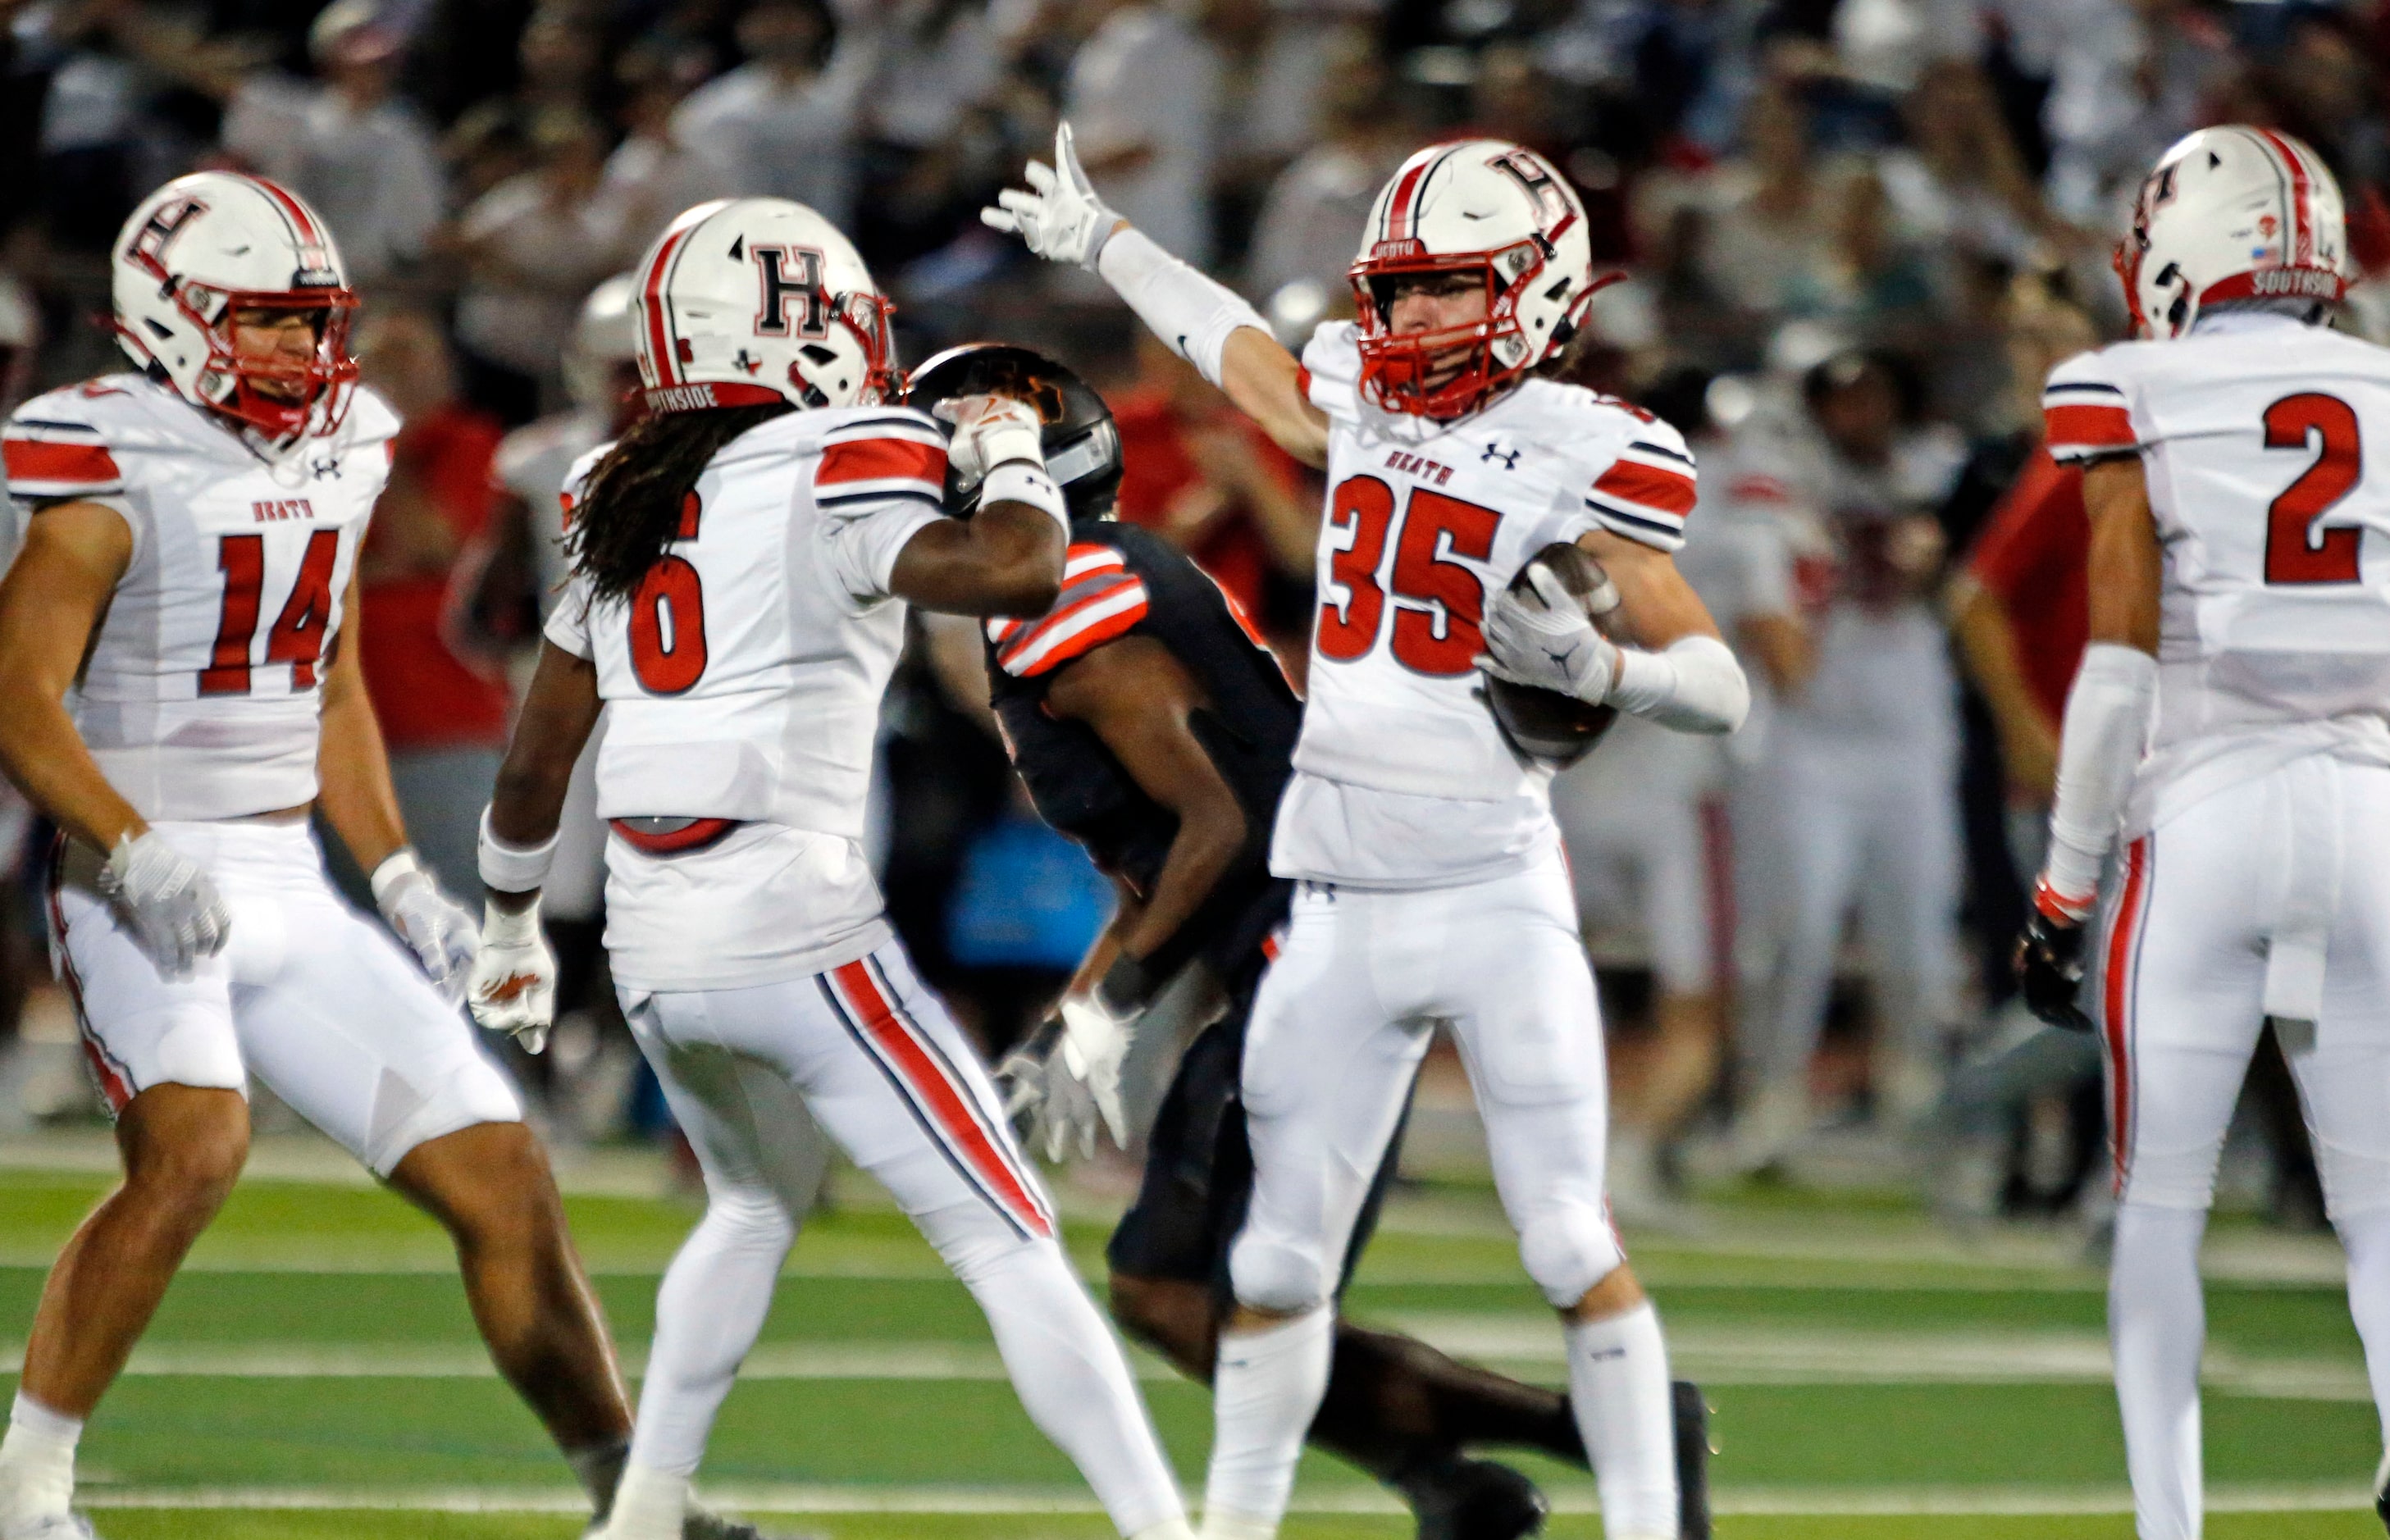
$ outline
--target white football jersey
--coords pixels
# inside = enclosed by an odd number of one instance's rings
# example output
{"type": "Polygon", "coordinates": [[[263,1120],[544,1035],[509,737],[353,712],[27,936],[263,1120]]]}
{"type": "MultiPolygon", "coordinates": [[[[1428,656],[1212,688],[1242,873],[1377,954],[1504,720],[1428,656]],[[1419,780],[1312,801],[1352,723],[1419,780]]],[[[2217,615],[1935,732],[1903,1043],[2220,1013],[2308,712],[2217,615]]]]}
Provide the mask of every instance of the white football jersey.
{"type": "Polygon", "coordinates": [[[1304,390],[1330,420],[1329,501],[1317,548],[1318,594],[1305,714],[1292,777],[1275,830],[1272,865],[1278,875],[1361,886],[1412,887],[1471,880],[1518,868],[1556,837],[1548,805],[1550,770],[1513,753],[1491,718],[1476,667],[1484,607],[1540,548],[1600,528],[1674,552],[1696,497],[1692,461],[1677,431],[1646,413],[1574,386],[1529,379],[1482,411],[1450,424],[1383,413],[1359,400],[1356,328],[1339,321],[1322,326],[1304,353],[1304,390]]]}
{"type": "Polygon", "coordinates": [[[2306,753],[2321,751],[2390,764],[2390,477],[2370,447],[2390,452],[2390,350],[2283,316],[2226,313],[2204,318],[2187,339],[2109,345],[2053,369],[2043,399],[2049,450],[2063,464],[2139,451],[2165,557],[2156,725],[2126,819],[2139,832],[2204,797],[2306,753]]]}
{"type": "MultiPolygon", "coordinates": [[[[763,423],[722,448],[698,481],[676,535],[633,596],[592,604],[586,579],[573,576],[546,625],[549,642],[595,662],[608,725],[597,768],[598,815],[722,818],[756,826],[711,849],[663,857],[643,854],[619,837],[609,841],[609,943],[624,983],[636,988],[728,987],[819,971],[885,939],[879,896],[860,851],[881,698],[903,645],[906,606],[889,594],[890,574],[906,541],[943,514],[945,438],[932,418],[901,407],[871,406],[794,412],[763,423]]],[[[602,450],[576,465],[567,487],[573,496],[602,450]]]]}
{"type": "Polygon", "coordinates": [[[109,781],[149,821],[239,817],[303,804],[316,796],[320,684],[343,618],[343,598],[372,508],[386,481],[398,418],[377,395],[360,388],[337,430],[271,451],[148,378],[126,373],[49,392],[18,408],[0,441],[11,498],[23,507],[83,499],[117,508],[131,528],[134,547],[70,702],[79,731],[109,781]]]}

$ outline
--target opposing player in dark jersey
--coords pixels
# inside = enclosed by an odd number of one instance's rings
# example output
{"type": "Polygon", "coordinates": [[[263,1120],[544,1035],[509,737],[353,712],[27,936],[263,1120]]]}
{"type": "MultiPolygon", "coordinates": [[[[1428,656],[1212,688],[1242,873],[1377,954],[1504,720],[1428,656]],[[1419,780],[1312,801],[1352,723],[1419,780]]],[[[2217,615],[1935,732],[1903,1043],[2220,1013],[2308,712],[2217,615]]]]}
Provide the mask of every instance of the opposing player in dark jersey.
{"type": "MultiPolygon", "coordinates": [[[[1226,594],[1173,545],[1111,517],[1122,469],[1118,437],[1102,401],[1063,366],[1026,349],[983,344],[951,351],[914,373],[910,401],[924,411],[953,396],[996,392],[1035,402],[1045,423],[1046,461],[1073,516],[1062,595],[1042,619],[988,622],[984,634],[992,699],[1012,761],[1042,817],[1083,844],[1119,888],[1119,907],[1051,1020],[997,1072],[1010,1106],[1051,1158],[1074,1143],[1091,1152],[1099,1122],[1124,1138],[1119,1073],[1136,1021],[1189,969],[1201,969],[1223,1012],[1189,1046],[1152,1128],[1141,1189],[1109,1244],[1111,1309],[1122,1327],[1195,1379],[1210,1381],[1227,1305],[1227,1250],[1242,1221],[1253,1176],[1238,1089],[1246,1016],[1291,892],[1267,870],[1268,836],[1288,776],[1303,707],[1278,664],[1226,594]]],[[[1472,1444],[1516,1444],[1585,1465],[1584,1447],[1564,1396],[1458,1363],[1417,1340],[1339,1323],[1330,1385],[1309,1438],[1401,1491],[1418,1516],[1422,1540],[1505,1540],[1537,1530],[1546,1510],[1540,1493],[1516,1470],[1463,1455],[1472,1444]]],[[[1685,1536],[1707,1536],[1703,1405],[1694,1386],[1677,1387],[1685,1536]]],[[[1368,1236],[1394,1160],[1389,1153],[1353,1241],[1346,1272],[1368,1236]]],[[[948,507],[968,510],[977,489],[950,484],[948,507]]]]}

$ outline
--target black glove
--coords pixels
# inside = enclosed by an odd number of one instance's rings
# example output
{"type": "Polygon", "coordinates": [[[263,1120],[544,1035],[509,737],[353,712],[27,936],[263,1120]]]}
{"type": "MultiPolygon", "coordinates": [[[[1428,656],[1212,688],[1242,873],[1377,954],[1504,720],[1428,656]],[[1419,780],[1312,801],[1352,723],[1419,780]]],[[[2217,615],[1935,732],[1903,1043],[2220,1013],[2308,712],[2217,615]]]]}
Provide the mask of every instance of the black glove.
{"type": "Polygon", "coordinates": [[[2081,924],[2058,921],[2037,908],[2031,915],[2017,943],[2013,966],[2024,1001],[2033,1014],[2046,1023],[2066,1030],[2088,1033],[2096,1031],[2093,1021],[2076,1002],[2084,974],[2082,958],[2086,930],[2081,924]]]}

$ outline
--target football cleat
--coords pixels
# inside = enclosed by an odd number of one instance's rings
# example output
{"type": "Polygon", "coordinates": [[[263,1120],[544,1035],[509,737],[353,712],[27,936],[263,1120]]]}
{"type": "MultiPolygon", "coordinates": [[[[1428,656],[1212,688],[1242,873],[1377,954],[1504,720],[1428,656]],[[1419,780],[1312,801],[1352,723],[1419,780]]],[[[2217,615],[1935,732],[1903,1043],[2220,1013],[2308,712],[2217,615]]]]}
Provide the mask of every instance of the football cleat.
{"type": "Polygon", "coordinates": [[[1426,1463],[1397,1482],[1416,1513],[1419,1540],[1518,1540],[1541,1532],[1549,1508],[1540,1490],[1525,1475],[1500,1464],[1454,1456],[1426,1463]]]}

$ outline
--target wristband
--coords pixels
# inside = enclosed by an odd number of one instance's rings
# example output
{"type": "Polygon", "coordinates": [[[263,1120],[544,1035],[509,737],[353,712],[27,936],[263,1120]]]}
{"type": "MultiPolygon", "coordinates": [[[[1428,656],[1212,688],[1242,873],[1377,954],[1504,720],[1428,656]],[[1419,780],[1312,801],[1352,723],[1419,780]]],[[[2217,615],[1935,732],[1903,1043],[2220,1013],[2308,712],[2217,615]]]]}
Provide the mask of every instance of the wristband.
{"type": "Polygon", "coordinates": [[[486,805],[480,820],[477,853],[479,874],[485,888],[497,892],[521,892],[545,887],[560,838],[560,829],[542,843],[531,847],[512,846],[502,841],[494,832],[490,810],[486,805]]]}
{"type": "Polygon", "coordinates": [[[2079,925],[2087,918],[2096,904],[2096,890],[2084,892],[2080,897],[2069,897],[2059,890],[2046,872],[2037,881],[2033,896],[2036,909],[2048,918],[2060,924],[2079,925]]]}
{"type": "Polygon", "coordinates": [[[1123,950],[1109,968],[1094,991],[1099,1004],[1116,1018],[1134,1014],[1148,1006],[1161,982],[1143,962],[1123,950]]]}
{"type": "Polygon", "coordinates": [[[378,906],[387,907],[390,892],[406,878],[413,875],[426,875],[412,847],[402,846],[379,863],[369,877],[370,892],[378,906]]]}
{"type": "Polygon", "coordinates": [[[1006,461],[990,469],[980,486],[980,507],[984,507],[998,502],[1022,503],[1047,513],[1062,526],[1067,540],[1071,520],[1061,492],[1041,466],[1017,459],[1006,461]]]}

